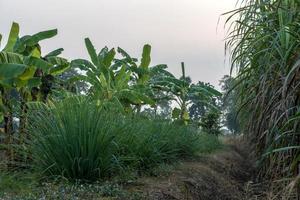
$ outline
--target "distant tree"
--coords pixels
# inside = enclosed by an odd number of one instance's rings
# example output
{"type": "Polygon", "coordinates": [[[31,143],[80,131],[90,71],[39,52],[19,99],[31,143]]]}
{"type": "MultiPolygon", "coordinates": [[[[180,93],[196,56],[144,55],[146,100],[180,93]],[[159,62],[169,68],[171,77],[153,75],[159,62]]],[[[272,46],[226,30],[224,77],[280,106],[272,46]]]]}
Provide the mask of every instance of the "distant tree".
{"type": "MultiPolygon", "coordinates": [[[[181,63],[182,71],[182,76],[178,79],[172,75],[165,77],[158,81],[158,85],[160,89],[172,95],[172,101],[178,105],[173,109],[172,114],[172,118],[179,123],[187,124],[192,122],[190,118],[188,110],[192,102],[190,100],[190,96],[197,98],[209,106],[212,100],[211,99],[217,96],[223,95],[212,87],[205,85],[199,85],[191,84],[191,79],[185,75],[185,67],[183,62],[181,63]]],[[[213,105],[210,106],[213,107],[213,105]]]]}
{"type": "Polygon", "coordinates": [[[79,70],[74,68],[70,68],[70,69],[66,71],[62,74],[59,77],[60,81],[59,82],[60,86],[61,86],[65,89],[66,89],[71,92],[76,93],[80,93],[87,94],[89,87],[89,86],[86,82],[82,81],[77,81],[75,82],[71,81],[72,78],[77,76],[81,74],[79,70]]]}
{"type": "Polygon", "coordinates": [[[222,110],[224,114],[224,122],[223,120],[224,125],[228,128],[231,133],[235,134],[239,133],[240,129],[240,122],[237,117],[238,113],[237,91],[234,89],[235,81],[231,76],[227,75],[225,75],[220,81],[220,85],[224,95],[223,94],[222,101],[222,110]]]}
{"type": "Polygon", "coordinates": [[[146,115],[147,116],[156,117],[160,117],[164,119],[168,119],[172,117],[172,109],[170,100],[169,96],[170,97],[168,93],[163,91],[157,90],[159,91],[155,91],[154,96],[154,98],[156,102],[155,106],[149,107],[144,108],[142,112],[141,113],[146,115]]]}
{"type": "Polygon", "coordinates": [[[209,112],[205,113],[204,117],[203,115],[200,121],[200,126],[204,132],[209,133],[207,134],[212,134],[217,135],[221,134],[221,129],[220,122],[221,112],[214,110],[210,110],[209,112]]]}
{"type": "Polygon", "coordinates": [[[172,110],[172,106],[171,108],[170,101],[168,100],[163,100],[159,102],[157,108],[158,106],[157,111],[159,115],[160,116],[164,118],[171,118],[172,110]]]}
{"type": "MultiPolygon", "coordinates": [[[[192,102],[190,107],[189,108],[189,112],[190,118],[194,121],[199,122],[199,121],[204,115],[210,111],[212,106],[216,107],[214,108],[219,108],[220,106],[220,97],[214,96],[216,97],[211,98],[211,100],[210,105],[209,105],[197,96],[196,96],[192,94],[189,97],[190,101],[192,102]]],[[[205,83],[200,81],[196,84],[193,85],[198,86],[208,86],[214,88],[214,86],[209,83],[205,83]]]]}

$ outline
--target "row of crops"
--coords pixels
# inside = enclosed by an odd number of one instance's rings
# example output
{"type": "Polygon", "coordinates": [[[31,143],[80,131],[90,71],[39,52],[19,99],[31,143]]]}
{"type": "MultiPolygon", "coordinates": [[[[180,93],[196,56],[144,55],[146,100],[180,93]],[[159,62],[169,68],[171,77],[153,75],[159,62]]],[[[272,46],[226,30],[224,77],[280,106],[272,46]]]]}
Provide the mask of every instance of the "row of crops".
{"type": "Polygon", "coordinates": [[[243,132],[251,138],[256,152],[260,161],[260,173],[262,178],[269,178],[280,183],[293,187],[299,185],[300,167],[300,86],[300,59],[299,54],[300,46],[300,2],[296,0],[248,0],[244,1],[240,1],[241,7],[227,14],[229,15],[227,23],[229,30],[226,46],[229,50],[233,65],[232,70],[236,71],[237,75],[234,86],[232,88],[237,93],[235,101],[238,106],[239,120],[241,121],[243,132]]]}
{"type": "Polygon", "coordinates": [[[215,105],[221,94],[208,84],[192,84],[190,80],[185,74],[185,66],[182,62],[182,76],[177,78],[167,70],[167,65],[150,66],[151,58],[151,45],[145,45],[140,59],[133,58],[120,47],[110,49],[106,47],[97,52],[89,37],[84,40],[90,60],[80,59],[69,60],[61,56],[62,48],[43,54],[40,41],[54,37],[57,33],[57,29],[40,32],[32,35],[19,36],[19,27],[18,23],[13,23],[10,32],[7,43],[0,53],[0,120],[2,125],[0,142],[1,146],[1,168],[10,169],[29,169],[34,168],[48,175],[61,176],[71,179],[83,179],[92,180],[105,177],[109,177],[128,169],[145,170],[164,162],[171,162],[187,156],[192,156],[197,153],[210,151],[219,145],[218,140],[213,136],[207,136],[199,134],[198,123],[191,119],[188,110],[191,106],[191,97],[211,112],[201,124],[202,130],[208,132],[212,129],[216,135],[219,130],[219,107],[215,105]],[[157,113],[162,113],[162,104],[172,105],[170,115],[163,118],[157,113]]]}

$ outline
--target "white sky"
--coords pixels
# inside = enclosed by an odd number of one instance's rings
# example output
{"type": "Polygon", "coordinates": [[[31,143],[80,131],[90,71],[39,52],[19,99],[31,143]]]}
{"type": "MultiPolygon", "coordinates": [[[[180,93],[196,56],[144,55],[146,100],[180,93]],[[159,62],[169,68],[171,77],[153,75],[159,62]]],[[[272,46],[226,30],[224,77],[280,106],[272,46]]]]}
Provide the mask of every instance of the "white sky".
{"type": "Polygon", "coordinates": [[[90,37],[98,51],[104,46],[113,47],[122,47],[133,57],[140,57],[143,45],[147,43],[152,44],[152,64],[167,64],[171,72],[180,75],[180,62],[184,61],[186,65],[186,74],[190,76],[195,83],[199,80],[218,85],[218,80],[225,74],[229,73],[229,65],[224,63],[224,32],[223,25],[225,20],[221,20],[217,31],[217,23],[221,14],[235,8],[236,0],[83,0],[0,0],[0,33],[4,36],[2,44],[4,44],[12,22],[15,21],[19,23],[21,28],[21,35],[30,34],[49,29],[58,28],[58,36],[52,39],[43,42],[42,46],[44,54],[61,46],[65,49],[63,56],[73,59],[78,58],[88,58],[84,43],[84,37],[90,37]]]}

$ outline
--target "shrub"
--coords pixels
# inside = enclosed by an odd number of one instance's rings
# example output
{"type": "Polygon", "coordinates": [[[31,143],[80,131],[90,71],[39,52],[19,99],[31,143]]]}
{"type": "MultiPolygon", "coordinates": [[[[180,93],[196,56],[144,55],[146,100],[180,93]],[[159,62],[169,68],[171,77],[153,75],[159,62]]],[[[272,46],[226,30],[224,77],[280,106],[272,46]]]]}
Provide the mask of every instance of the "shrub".
{"type": "Polygon", "coordinates": [[[216,135],[219,135],[221,132],[220,127],[221,129],[220,122],[220,117],[221,113],[217,111],[210,111],[201,118],[200,125],[202,129],[205,133],[216,135]]]}
{"type": "Polygon", "coordinates": [[[79,98],[70,98],[49,106],[41,104],[36,110],[32,105],[30,115],[32,119],[29,128],[32,135],[31,149],[35,167],[48,175],[58,176],[62,176],[72,180],[78,179],[87,180],[96,180],[100,178],[111,176],[123,170],[129,169],[143,170],[151,168],[163,162],[171,162],[179,158],[191,156],[195,155],[201,148],[201,135],[193,128],[186,126],[174,125],[170,121],[158,120],[151,120],[138,116],[125,116],[118,113],[99,108],[92,102],[87,99],[79,98]]]}

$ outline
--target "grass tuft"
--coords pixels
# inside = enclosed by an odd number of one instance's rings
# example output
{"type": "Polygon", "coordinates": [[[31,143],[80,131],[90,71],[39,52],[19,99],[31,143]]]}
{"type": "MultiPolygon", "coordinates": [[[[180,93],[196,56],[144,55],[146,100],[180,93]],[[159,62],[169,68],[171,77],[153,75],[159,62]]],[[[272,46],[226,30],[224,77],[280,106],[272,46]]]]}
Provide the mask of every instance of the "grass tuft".
{"type": "Polygon", "coordinates": [[[129,170],[144,171],[157,166],[162,163],[170,163],[176,161],[181,158],[193,156],[200,152],[209,152],[218,147],[218,140],[216,137],[197,133],[197,129],[187,126],[177,125],[165,120],[151,120],[138,116],[124,116],[117,113],[107,112],[85,99],[71,98],[55,104],[51,106],[44,106],[40,105],[38,109],[32,109],[31,114],[32,117],[30,127],[32,141],[30,145],[34,162],[34,167],[48,176],[61,176],[71,180],[78,180],[93,181],[114,176],[124,171],[129,170]]]}

